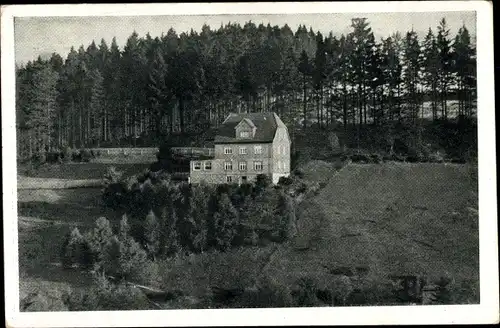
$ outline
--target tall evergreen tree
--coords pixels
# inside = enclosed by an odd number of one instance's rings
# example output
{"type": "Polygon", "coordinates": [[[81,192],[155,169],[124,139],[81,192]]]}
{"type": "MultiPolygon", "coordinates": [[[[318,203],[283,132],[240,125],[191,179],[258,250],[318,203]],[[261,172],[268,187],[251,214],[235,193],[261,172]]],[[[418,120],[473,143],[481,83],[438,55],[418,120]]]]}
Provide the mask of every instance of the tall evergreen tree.
{"type": "Polygon", "coordinates": [[[439,85],[441,108],[441,115],[445,120],[448,116],[447,97],[452,76],[451,73],[452,58],[451,49],[451,41],[449,38],[449,30],[445,18],[442,18],[439,24],[438,28],[438,32],[436,40],[437,44],[437,48],[439,53],[438,69],[437,71],[439,79],[439,85]]]}

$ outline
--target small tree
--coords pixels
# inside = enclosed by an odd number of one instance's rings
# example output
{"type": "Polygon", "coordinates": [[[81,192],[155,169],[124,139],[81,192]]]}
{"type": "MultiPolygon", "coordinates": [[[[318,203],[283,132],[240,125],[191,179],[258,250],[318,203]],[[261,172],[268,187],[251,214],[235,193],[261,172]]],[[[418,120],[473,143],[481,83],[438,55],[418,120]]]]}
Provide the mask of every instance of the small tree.
{"type": "Polygon", "coordinates": [[[178,240],[178,235],[176,227],[177,220],[177,216],[176,212],[174,208],[164,208],[162,212],[162,221],[164,222],[163,231],[163,251],[167,256],[176,254],[180,250],[180,246],[178,240]]]}
{"type": "Polygon", "coordinates": [[[245,243],[253,245],[257,245],[259,239],[258,228],[260,217],[256,215],[255,208],[255,203],[251,196],[246,196],[240,209],[240,216],[241,228],[240,235],[241,233],[241,238],[245,243]]]}
{"type": "Polygon", "coordinates": [[[147,255],[140,245],[129,234],[129,228],[126,216],[124,216],[120,223],[120,227],[118,236],[113,236],[107,244],[105,251],[103,265],[105,272],[116,277],[118,279],[135,279],[140,278],[140,275],[147,261],[147,255]]]}
{"type": "Polygon", "coordinates": [[[145,228],[146,248],[149,254],[154,260],[159,251],[160,243],[160,228],[158,220],[156,216],[151,209],[146,217],[145,224],[145,228]]]}
{"type": "Polygon", "coordinates": [[[215,231],[216,247],[224,251],[231,247],[233,241],[237,234],[237,230],[239,222],[238,213],[232,204],[227,194],[223,193],[220,197],[218,209],[214,216],[215,227],[215,231]]]}
{"type": "Polygon", "coordinates": [[[205,192],[206,186],[203,185],[199,186],[193,187],[190,202],[190,211],[189,216],[192,221],[193,228],[191,232],[192,234],[190,239],[192,240],[194,251],[201,252],[206,249],[207,245],[208,231],[207,223],[208,217],[208,208],[209,194],[205,192]]]}
{"type": "Polygon", "coordinates": [[[273,221],[273,233],[279,241],[283,241],[288,238],[293,237],[297,233],[296,220],[295,208],[293,203],[293,199],[289,196],[285,195],[284,193],[280,193],[278,197],[278,204],[277,204],[275,217],[273,221]]]}
{"type": "Polygon", "coordinates": [[[63,244],[61,252],[61,261],[64,268],[70,268],[73,264],[78,263],[78,256],[79,246],[83,239],[83,237],[76,226],[67,236],[63,244]]]}
{"type": "Polygon", "coordinates": [[[96,269],[99,269],[102,263],[104,257],[104,253],[108,243],[109,243],[113,234],[109,221],[105,217],[101,217],[96,220],[96,225],[89,237],[89,242],[90,248],[92,252],[95,256],[95,263],[96,269]]]}

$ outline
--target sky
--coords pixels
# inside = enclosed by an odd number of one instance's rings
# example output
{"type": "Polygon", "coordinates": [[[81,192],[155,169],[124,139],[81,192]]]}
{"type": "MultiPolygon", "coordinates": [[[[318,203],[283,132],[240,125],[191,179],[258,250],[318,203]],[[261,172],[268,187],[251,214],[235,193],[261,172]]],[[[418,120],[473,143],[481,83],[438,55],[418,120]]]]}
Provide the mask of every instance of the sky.
{"type": "Polygon", "coordinates": [[[126,40],[134,30],[141,36],[149,32],[153,38],[167,32],[170,27],[174,28],[178,33],[190,31],[191,28],[198,32],[205,23],[213,29],[219,28],[221,24],[226,24],[230,22],[243,24],[251,20],[257,25],[261,23],[281,26],[288,24],[294,32],[300,24],[312,27],[314,31],[320,31],[323,35],[327,35],[331,32],[335,35],[348,34],[351,30],[350,23],[352,18],[359,17],[366,17],[377,39],[388,36],[397,31],[404,33],[413,28],[423,39],[430,26],[435,32],[441,18],[446,18],[450,31],[450,36],[453,37],[464,23],[474,40],[476,33],[476,15],[474,11],[451,12],[402,13],[400,12],[386,13],[289,14],[283,15],[276,14],[270,15],[255,14],[249,15],[200,15],[128,16],[115,16],[97,17],[93,16],[73,17],[16,17],[14,23],[15,45],[15,53],[16,63],[23,63],[54,52],[59,53],[64,59],[71,47],[77,48],[83,44],[85,49],[94,39],[98,45],[103,37],[109,46],[114,36],[120,48],[125,44],[126,40]]]}

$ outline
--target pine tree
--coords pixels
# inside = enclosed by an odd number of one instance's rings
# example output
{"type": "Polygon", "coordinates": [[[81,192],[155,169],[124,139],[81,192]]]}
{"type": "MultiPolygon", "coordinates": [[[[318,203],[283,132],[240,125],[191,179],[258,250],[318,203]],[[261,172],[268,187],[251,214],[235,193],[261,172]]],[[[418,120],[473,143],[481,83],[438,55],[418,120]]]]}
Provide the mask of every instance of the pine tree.
{"type": "Polygon", "coordinates": [[[89,108],[90,112],[91,138],[93,144],[97,144],[98,148],[102,139],[104,122],[106,113],[105,112],[105,97],[104,84],[103,78],[99,70],[95,69],[90,74],[91,84],[92,82],[89,108]]]}
{"type": "MultiPolygon", "coordinates": [[[[149,74],[148,93],[151,106],[152,115],[154,122],[156,137],[159,139],[162,134],[161,122],[166,113],[166,109],[169,104],[172,97],[171,90],[168,88],[166,80],[167,70],[167,66],[159,44],[156,44],[153,53],[153,58],[149,68],[149,74]]],[[[155,39],[155,43],[159,43],[159,39],[155,39]]]]}
{"type": "Polygon", "coordinates": [[[202,252],[207,249],[208,229],[207,223],[209,219],[208,214],[208,204],[210,191],[209,186],[201,185],[192,188],[192,192],[190,200],[190,213],[189,215],[192,220],[193,227],[192,234],[190,238],[192,240],[194,251],[198,252],[202,252]]]}
{"type": "Polygon", "coordinates": [[[159,251],[160,247],[160,225],[158,220],[156,216],[151,209],[146,217],[145,222],[145,231],[146,245],[146,249],[151,257],[155,259],[159,251]]]}
{"type": "Polygon", "coordinates": [[[53,144],[52,141],[54,129],[54,120],[56,116],[57,106],[56,100],[57,98],[57,91],[56,86],[58,78],[57,72],[54,71],[50,65],[43,63],[36,63],[33,67],[33,74],[30,80],[31,86],[26,90],[25,99],[25,111],[27,115],[27,120],[26,127],[33,132],[29,135],[34,135],[34,145],[35,151],[44,153],[46,151],[51,150],[53,144]]]}
{"type": "Polygon", "coordinates": [[[438,80],[439,54],[436,39],[430,27],[424,40],[423,45],[423,64],[424,70],[423,74],[424,84],[430,97],[432,116],[433,120],[437,120],[438,86],[438,80]]]}
{"type": "Polygon", "coordinates": [[[95,226],[91,234],[90,239],[90,245],[92,253],[95,254],[96,264],[96,269],[102,268],[104,258],[105,250],[113,235],[110,223],[105,217],[101,217],[96,220],[95,226]]]}
{"type": "Polygon", "coordinates": [[[304,49],[300,56],[298,68],[299,71],[302,75],[303,107],[303,128],[305,132],[307,125],[307,92],[309,81],[312,71],[312,67],[309,61],[309,58],[306,51],[304,49]]]}
{"type": "Polygon", "coordinates": [[[420,69],[421,65],[420,56],[420,47],[417,34],[413,31],[407,33],[404,43],[403,51],[404,53],[404,64],[405,68],[403,72],[403,79],[407,95],[406,100],[407,105],[409,105],[409,118],[414,124],[418,118],[419,104],[419,95],[418,86],[420,83],[420,69]]]}
{"type": "Polygon", "coordinates": [[[445,18],[442,18],[439,24],[438,28],[438,32],[436,40],[437,44],[437,48],[439,53],[438,69],[437,71],[439,79],[439,86],[441,106],[441,114],[442,118],[446,119],[448,118],[447,99],[448,91],[452,76],[451,75],[451,66],[452,62],[451,51],[451,41],[449,38],[449,30],[445,18]]]}
{"type": "Polygon", "coordinates": [[[316,39],[316,51],[314,60],[313,71],[313,87],[315,91],[316,103],[317,119],[317,123],[320,128],[323,123],[323,110],[322,106],[323,100],[323,93],[324,81],[326,77],[326,49],[322,34],[318,32],[316,39]]]}
{"type": "Polygon", "coordinates": [[[224,251],[230,248],[236,236],[237,236],[239,220],[238,213],[232,204],[227,194],[223,193],[220,197],[218,205],[218,209],[214,216],[215,230],[216,247],[221,250],[224,251]]]}
{"type": "Polygon", "coordinates": [[[458,110],[459,110],[458,114],[469,117],[472,115],[472,107],[471,100],[473,97],[475,86],[475,51],[471,44],[470,35],[468,29],[463,25],[459,30],[455,38],[453,45],[453,71],[457,77],[459,106],[458,110]]]}

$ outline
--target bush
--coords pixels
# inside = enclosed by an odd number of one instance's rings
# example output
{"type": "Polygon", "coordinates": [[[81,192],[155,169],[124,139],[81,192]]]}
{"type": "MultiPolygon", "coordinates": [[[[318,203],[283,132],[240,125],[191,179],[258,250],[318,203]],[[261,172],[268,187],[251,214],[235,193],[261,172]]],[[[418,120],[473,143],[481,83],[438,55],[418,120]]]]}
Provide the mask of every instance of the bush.
{"type": "Polygon", "coordinates": [[[73,265],[77,265],[85,269],[89,269],[93,266],[94,262],[94,255],[92,251],[88,240],[79,232],[78,228],[74,228],[69,234],[66,239],[64,243],[61,252],[61,261],[64,268],[69,268],[73,266],[73,265]]]}
{"type": "Polygon", "coordinates": [[[300,306],[317,306],[321,303],[317,296],[318,289],[316,283],[312,278],[308,277],[302,277],[296,282],[295,286],[292,290],[291,294],[293,298],[295,305],[300,306]]]}
{"type": "Polygon", "coordinates": [[[60,152],[52,151],[46,153],[46,162],[51,164],[58,163],[62,161],[61,156],[62,158],[62,154],[60,152]]]}
{"type": "Polygon", "coordinates": [[[244,292],[236,306],[246,308],[261,308],[284,307],[289,307],[293,306],[293,300],[290,289],[289,287],[272,278],[265,276],[259,280],[254,288],[247,288],[244,292]]]}
{"type": "Polygon", "coordinates": [[[46,157],[46,156],[45,152],[38,152],[33,155],[32,160],[33,165],[36,167],[40,166],[46,163],[47,162],[46,157]]]}
{"type": "Polygon", "coordinates": [[[69,311],[94,311],[127,310],[145,310],[152,309],[145,294],[137,289],[121,284],[114,284],[110,282],[103,276],[96,277],[94,285],[89,289],[73,290],[64,294],[63,300],[69,311]]]}
{"type": "Polygon", "coordinates": [[[439,151],[436,151],[436,152],[429,154],[428,159],[429,162],[434,163],[443,163],[444,161],[445,154],[439,151]]]}
{"type": "Polygon", "coordinates": [[[291,176],[289,177],[280,177],[279,182],[278,180],[278,185],[283,186],[287,186],[292,185],[294,181],[292,177],[291,176]]]}
{"type": "Polygon", "coordinates": [[[375,154],[371,154],[371,162],[377,164],[381,163],[382,161],[383,163],[383,157],[382,155],[378,153],[373,153],[375,154]]]}
{"type": "Polygon", "coordinates": [[[81,161],[85,162],[89,162],[93,157],[94,159],[93,152],[91,150],[87,149],[81,149],[80,151],[80,155],[81,161]]]}

